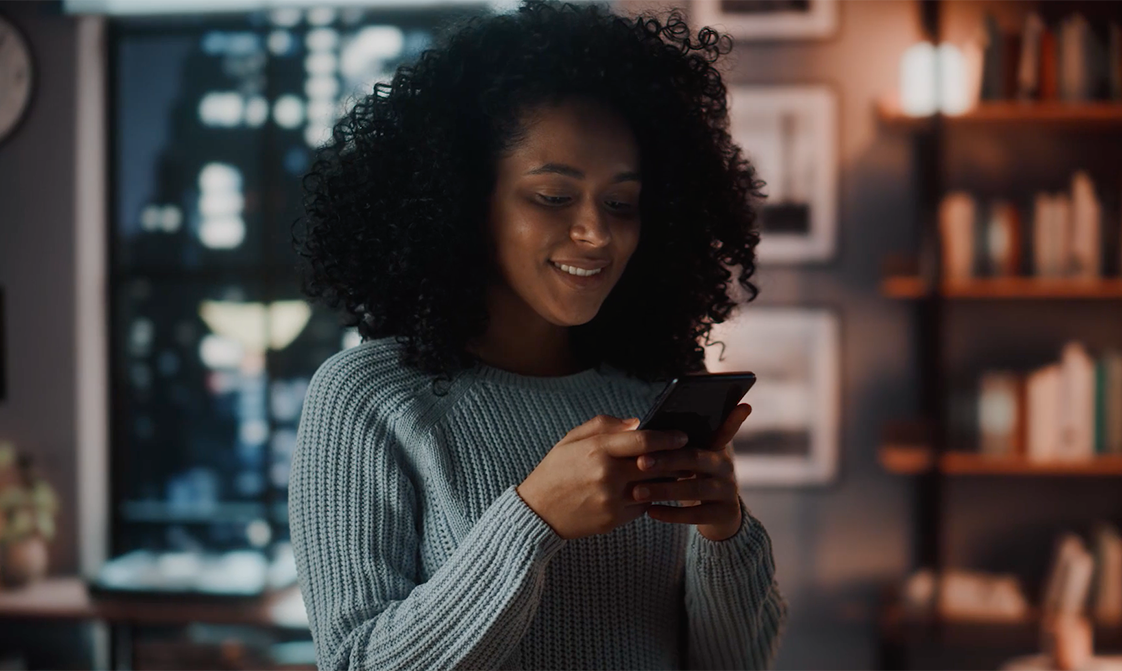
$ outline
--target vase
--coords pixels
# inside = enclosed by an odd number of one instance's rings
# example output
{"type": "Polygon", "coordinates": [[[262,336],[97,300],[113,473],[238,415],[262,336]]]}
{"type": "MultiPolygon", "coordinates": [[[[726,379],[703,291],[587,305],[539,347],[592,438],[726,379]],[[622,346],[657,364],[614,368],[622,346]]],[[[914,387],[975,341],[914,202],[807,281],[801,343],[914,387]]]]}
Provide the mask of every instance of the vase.
{"type": "Polygon", "coordinates": [[[40,536],[30,536],[19,540],[6,542],[2,547],[2,557],[0,557],[0,580],[7,586],[21,586],[39,579],[46,575],[48,564],[48,548],[47,541],[40,536]]]}

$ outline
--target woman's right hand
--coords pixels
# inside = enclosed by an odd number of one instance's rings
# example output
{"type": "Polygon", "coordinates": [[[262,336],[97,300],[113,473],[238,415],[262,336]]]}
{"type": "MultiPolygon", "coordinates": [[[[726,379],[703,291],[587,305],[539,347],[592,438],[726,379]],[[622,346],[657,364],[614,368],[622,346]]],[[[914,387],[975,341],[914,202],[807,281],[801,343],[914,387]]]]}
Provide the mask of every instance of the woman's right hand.
{"type": "Polygon", "coordinates": [[[608,532],[644,514],[653,502],[635,502],[631,488],[639,481],[651,479],[650,473],[637,468],[637,458],[645,453],[682,448],[688,440],[684,432],[668,430],[635,430],[639,423],[638,418],[623,419],[607,415],[599,415],[571,430],[559,441],[515,490],[521,497],[561,538],[572,539],[608,532]]]}

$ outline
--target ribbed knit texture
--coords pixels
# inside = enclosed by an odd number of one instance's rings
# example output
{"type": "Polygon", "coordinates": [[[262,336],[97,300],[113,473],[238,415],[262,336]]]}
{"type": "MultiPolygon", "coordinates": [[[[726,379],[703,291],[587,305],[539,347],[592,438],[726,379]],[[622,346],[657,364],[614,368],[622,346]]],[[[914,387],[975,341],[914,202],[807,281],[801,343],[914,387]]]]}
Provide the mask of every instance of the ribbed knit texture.
{"type": "Polygon", "coordinates": [[[433,395],[429,378],[401,363],[401,345],[385,337],[339,353],[320,366],[307,389],[292,466],[289,496],[290,526],[299,579],[320,669],[579,669],[764,668],[772,664],[786,619],[786,604],[776,585],[770,537],[741,501],[744,522],[734,537],[714,543],[697,532],[695,525],[663,523],[643,516],[606,534],[563,540],[514,491],[568,430],[599,414],[640,417],[661,390],[606,366],[563,377],[529,377],[481,364],[456,376],[446,397],[433,395]]]}

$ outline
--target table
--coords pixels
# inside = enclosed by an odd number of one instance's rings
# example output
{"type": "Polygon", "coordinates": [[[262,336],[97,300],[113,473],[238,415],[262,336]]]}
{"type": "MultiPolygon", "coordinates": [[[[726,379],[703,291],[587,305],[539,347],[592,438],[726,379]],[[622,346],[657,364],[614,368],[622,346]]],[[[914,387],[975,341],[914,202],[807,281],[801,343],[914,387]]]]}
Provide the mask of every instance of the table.
{"type": "Polygon", "coordinates": [[[294,586],[256,599],[234,600],[202,600],[189,597],[182,598],[127,596],[90,596],[83,578],[76,576],[49,577],[20,588],[0,588],[0,619],[63,621],[100,621],[109,625],[112,633],[110,659],[114,669],[131,669],[133,665],[132,644],[133,628],[139,625],[173,625],[197,622],[224,625],[245,625],[293,630],[307,630],[308,622],[298,587],[294,586]]]}

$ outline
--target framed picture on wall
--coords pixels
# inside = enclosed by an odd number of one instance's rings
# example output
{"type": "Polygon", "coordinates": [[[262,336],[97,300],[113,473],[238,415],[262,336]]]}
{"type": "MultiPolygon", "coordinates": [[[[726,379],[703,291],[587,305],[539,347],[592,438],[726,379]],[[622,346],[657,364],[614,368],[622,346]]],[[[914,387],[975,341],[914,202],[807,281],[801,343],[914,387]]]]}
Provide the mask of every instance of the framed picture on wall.
{"type": "Polygon", "coordinates": [[[713,326],[706,348],[706,367],[711,372],[747,370],[757,374],[757,383],[744,399],[754,410],[733,439],[734,465],[740,486],[769,485],[783,486],[821,484],[834,480],[838,465],[840,397],[839,324],[836,312],[823,308],[802,308],[743,306],[737,308],[729,320],[713,326]]]}
{"type": "Polygon", "coordinates": [[[838,0],[694,0],[690,5],[692,14],[691,21],[696,29],[702,26],[710,26],[727,33],[735,39],[754,40],[814,39],[828,37],[836,31],[838,19],[838,0]]]}
{"type": "Polygon", "coordinates": [[[829,260],[835,253],[837,221],[837,102],[834,90],[826,85],[800,86],[734,86],[729,89],[730,121],[733,138],[756,168],[759,178],[766,182],[759,220],[761,240],[757,250],[760,263],[797,263],[829,260]]]}

